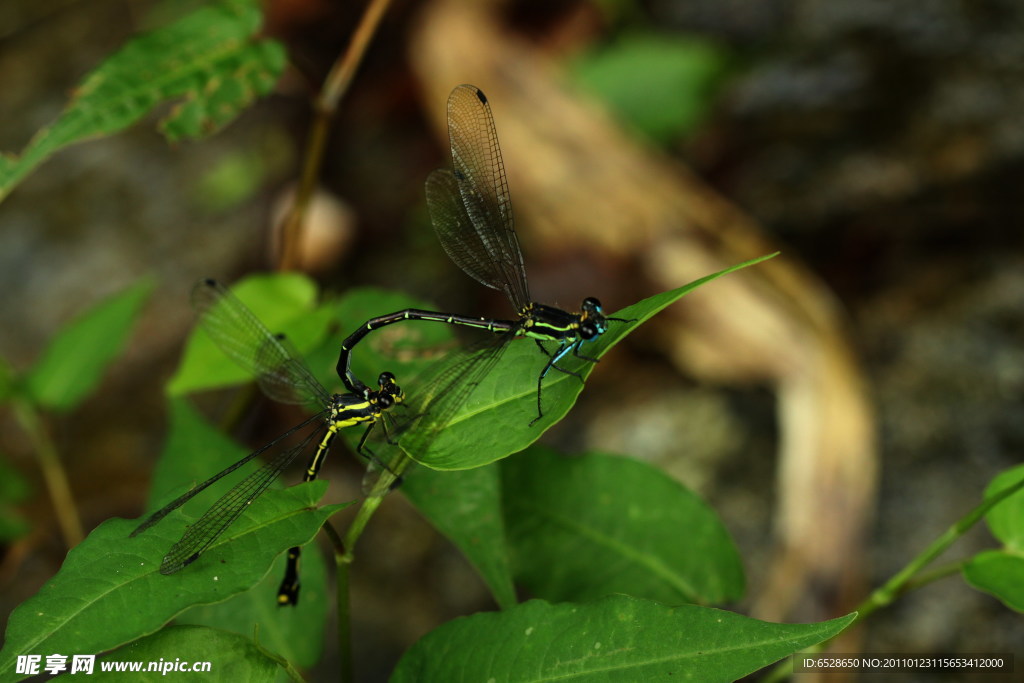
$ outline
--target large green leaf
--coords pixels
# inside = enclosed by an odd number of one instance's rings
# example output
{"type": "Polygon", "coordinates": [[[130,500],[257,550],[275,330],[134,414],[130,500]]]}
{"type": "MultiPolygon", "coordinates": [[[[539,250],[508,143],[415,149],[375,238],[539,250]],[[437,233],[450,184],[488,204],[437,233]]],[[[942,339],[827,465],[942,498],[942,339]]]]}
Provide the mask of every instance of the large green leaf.
{"type": "Polygon", "coordinates": [[[419,467],[409,472],[401,490],[437,530],[449,538],[462,552],[479,573],[491,591],[498,605],[506,609],[516,603],[500,505],[501,498],[497,467],[491,466],[461,471],[441,472],[419,467]]]}
{"type": "Polygon", "coordinates": [[[174,23],[132,40],[85,78],[56,122],[38,132],[18,157],[0,155],[0,200],[8,194],[15,184],[49,156],[69,144],[122,131],[165,101],[179,102],[160,123],[164,133],[171,141],[208,135],[230,122],[251,102],[272,90],[286,62],[283,46],[257,35],[263,18],[257,0],[223,0],[218,3],[203,7],[174,23]]]}
{"type": "Polygon", "coordinates": [[[308,542],[329,516],[346,505],[314,507],[323,494],[328,483],[319,481],[264,494],[195,562],[171,577],[157,573],[162,555],[183,533],[186,517],[176,512],[134,539],[128,537],[139,521],[111,519],[97,527],[83,542],[70,551],[60,571],[34,597],[19,605],[9,618],[4,647],[0,654],[0,672],[13,671],[16,655],[28,653],[94,653],[107,650],[153,632],[190,606],[221,601],[256,584],[264,577],[276,556],[288,548],[308,542]]]}
{"type": "MultiPolygon", "coordinates": [[[[467,469],[484,465],[524,449],[539,438],[545,430],[563,418],[571,408],[583,387],[578,377],[552,370],[544,380],[543,397],[544,416],[534,425],[529,424],[536,416],[537,376],[546,360],[529,338],[511,341],[500,362],[479,384],[443,430],[431,442],[424,453],[408,448],[410,457],[431,468],[441,470],[467,469]]],[[[647,298],[611,315],[633,322],[611,322],[608,331],[583,348],[586,355],[599,358],[641,324],[694,289],[724,275],[771,258],[774,254],[736,265],[673,290],[647,298]]],[[[595,369],[594,363],[572,358],[561,364],[585,378],[595,369]]]]}
{"type": "Polygon", "coordinates": [[[143,303],[152,289],[152,282],[144,280],[100,303],[62,330],[51,342],[26,378],[26,385],[30,394],[39,405],[57,411],[65,411],[74,407],[95,388],[108,364],[116,357],[124,343],[143,303]]]}
{"type": "Polygon", "coordinates": [[[855,617],[851,615],[815,624],[779,624],[764,622],[720,610],[689,605],[674,607],[623,596],[610,596],[591,603],[555,605],[535,599],[502,612],[477,614],[448,622],[422,638],[404,654],[390,680],[394,683],[410,681],[500,681],[504,683],[556,681],[699,681],[703,683],[733,681],[797,651],[823,641],[842,631],[855,617]]]}
{"type": "Polygon", "coordinates": [[[536,597],[553,601],[581,601],[618,593],[674,604],[686,602],[719,603],[741,598],[744,584],[740,555],[721,521],[697,496],[656,468],[631,458],[597,454],[565,457],[537,446],[501,462],[503,505],[516,578],[536,597]]]}
{"type": "MultiPolygon", "coordinates": [[[[310,349],[327,333],[329,311],[315,308],[317,287],[307,276],[296,273],[280,274],[251,276],[235,284],[231,290],[263,323],[272,334],[283,333],[298,350],[310,349]]],[[[173,396],[239,384],[253,379],[251,373],[228,358],[198,326],[190,337],[177,372],[168,383],[167,392],[173,396]]]]}
{"type": "Polygon", "coordinates": [[[259,682],[271,683],[283,669],[280,662],[271,657],[249,637],[221,630],[199,626],[173,626],[131,643],[96,661],[94,674],[87,676],[89,680],[133,681],[208,680],[259,682]],[[137,662],[147,667],[151,661],[164,668],[156,671],[133,671],[130,667],[137,662]],[[203,667],[207,662],[210,666],[210,670],[195,670],[180,667],[203,667]]]}

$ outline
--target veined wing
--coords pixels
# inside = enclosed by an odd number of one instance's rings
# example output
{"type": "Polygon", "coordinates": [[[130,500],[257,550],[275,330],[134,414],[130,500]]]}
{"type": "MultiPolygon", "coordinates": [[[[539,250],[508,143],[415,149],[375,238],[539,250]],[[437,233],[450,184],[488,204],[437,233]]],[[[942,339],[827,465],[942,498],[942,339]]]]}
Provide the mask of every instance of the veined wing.
{"type": "Polygon", "coordinates": [[[453,168],[450,179],[432,175],[427,186],[428,203],[439,239],[450,257],[466,272],[485,285],[505,292],[518,312],[530,302],[523,258],[515,230],[507,180],[490,105],[482,92],[473,85],[459,85],[449,96],[447,113],[453,168]],[[461,210],[449,209],[444,195],[455,190],[461,210]],[[461,219],[456,221],[436,220],[454,215],[461,219]]]}
{"type": "Polygon", "coordinates": [[[220,283],[210,278],[199,282],[193,289],[192,301],[202,327],[222,351],[241,366],[253,374],[264,393],[271,398],[284,403],[307,404],[322,408],[330,402],[330,395],[305,367],[283,335],[273,335],[248,308],[220,283]]]}
{"type": "Polygon", "coordinates": [[[449,359],[428,369],[413,385],[417,390],[408,392],[406,401],[411,412],[409,421],[399,427],[403,448],[418,458],[425,453],[437,435],[446,428],[459,409],[476,389],[480,382],[493,368],[517,332],[515,328],[494,339],[489,339],[466,350],[456,353],[449,359]]]}
{"type": "MultiPolygon", "coordinates": [[[[282,451],[261,467],[237,484],[219,499],[195,522],[188,526],[182,538],[169,549],[161,564],[160,573],[165,574],[175,573],[197,559],[201,553],[208,549],[257,497],[261,495],[295,458],[322,429],[315,429],[297,445],[282,451]]],[[[248,460],[281,441],[282,436],[243,460],[248,460]]],[[[289,434],[315,420],[322,420],[322,415],[316,415],[287,433],[289,434]]],[[[203,488],[209,484],[204,482],[203,488]]],[[[221,477],[222,473],[213,479],[221,477]]]]}

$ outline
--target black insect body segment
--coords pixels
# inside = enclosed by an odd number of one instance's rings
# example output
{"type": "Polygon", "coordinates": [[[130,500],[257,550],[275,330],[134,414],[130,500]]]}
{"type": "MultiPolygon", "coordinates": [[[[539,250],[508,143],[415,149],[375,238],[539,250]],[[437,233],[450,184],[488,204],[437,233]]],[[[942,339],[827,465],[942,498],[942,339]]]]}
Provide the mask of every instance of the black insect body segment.
{"type": "Polygon", "coordinates": [[[571,352],[574,356],[594,363],[596,359],[579,353],[582,344],[596,339],[607,330],[608,321],[629,322],[621,319],[605,317],[599,300],[590,297],[584,300],[578,314],[531,301],[523,258],[515,230],[508,185],[489,102],[483,92],[471,85],[459,85],[448,98],[448,115],[452,168],[434,170],[425,182],[426,199],[435,231],[444,250],[462,270],[485,286],[505,292],[519,317],[515,320],[493,320],[468,316],[409,309],[371,319],[342,342],[337,370],[349,390],[358,393],[367,390],[350,371],[350,358],[353,347],[371,331],[404,320],[425,320],[482,329],[498,334],[490,351],[479,351],[476,362],[493,367],[504,346],[516,336],[532,337],[548,359],[538,376],[536,423],[543,414],[541,398],[543,379],[552,368],[582,379],[581,375],[560,366],[559,362],[571,352]],[[558,346],[550,352],[542,342],[555,342],[558,346]]]}
{"type": "MultiPolygon", "coordinates": [[[[201,326],[226,355],[254,375],[265,394],[281,402],[314,406],[320,411],[266,445],[200,484],[154,513],[132,532],[132,537],[145,531],[214,483],[265,453],[271,458],[217,500],[199,519],[188,527],[180,540],[169,549],[160,566],[161,574],[173,574],[199,558],[238,518],[246,508],[268,488],[294,459],[312,443],[317,444],[304,475],[304,481],[315,480],[333,441],[341,429],[358,425],[367,426],[356,450],[372,460],[373,456],[364,444],[377,422],[387,432],[387,411],[404,400],[404,394],[392,372],[380,373],[377,389],[366,389],[358,395],[329,393],[303,364],[284,336],[272,334],[247,307],[215,280],[204,280],[194,287],[192,300],[201,326]],[[298,445],[288,447],[292,436],[310,429],[298,445]]],[[[286,575],[278,594],[278,604],[296,605],[299,592],[298,567],[300,548],[289,549],[286,575]]]]}

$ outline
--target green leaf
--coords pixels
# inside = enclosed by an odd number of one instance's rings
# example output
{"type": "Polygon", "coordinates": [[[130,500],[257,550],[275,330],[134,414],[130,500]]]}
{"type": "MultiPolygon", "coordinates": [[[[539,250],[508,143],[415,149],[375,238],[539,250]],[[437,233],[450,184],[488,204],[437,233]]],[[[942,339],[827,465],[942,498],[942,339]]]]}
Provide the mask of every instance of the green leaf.
{"type": "MultiPolygon", "coordinates": [[[[301,351],[312,347],[327,333],[330,311],[315,308],[317,287],[307,276],[296,273],[277,274],[252,276],[238,282],[231,291],[254,312],[271,333],[285,333],[292,344],[301,351]]],[[[197,327],[190,337],[177,372],[167,385],[167,393],[172,396],[179,396],[187,393],[236,385],[254,379],[249,372],[226,357],[210,338],[197,327]]]]}
{"type": "MultiPolygon", "coordinates": [[[[413,459],[433,469],[444,470],[467,469],[484,465],[524,449],[539,438],[547,428],[564,418],[584,386],[578,377],[555,371],[549,373],[543,384],[543,417],[534,426],[529,425],[536,416],[537,375],[543,367],[544,358],[531,339],[518,339],[511,342],[500,363],[483,379],[444,429],[430,444],[426,452],[408,452],[413,459]]],[[[598,359],[646,320],[691,291],[719,277],[771,258],[773,254],[742,263],[695,281],[677,289],[650,297],[613,314],[616,318],[633,319],[631,323],[611,322],[608,331],[584,347],[583,353],[598,359]]],[[[563,365],[586,379],[597,364],[573,358],[563,365]]],[[[411,383],[406,392],[414,391],[411,383]]]]}
{"type": "Polygon", "coordinates": [[[264,579],[250,590],[238,594],[224,602],[193,607],[178,617],[174,623],[201,625],[227,630],[250,638],[255,633],[261,646],[277,654],[295,666],[306,668],[316,665],[322,654],[329,607],[332,603],[327,591],[327,569],[322,553],[313,542],[304,547],[301,559],[301,590],[299,602],[296,606],[281,608],[277,603],[277,594],[287,560],[285,553],[279,556],[264,579]]]}
{"type": "Polygon", "coordinates": [[[685,136],[700,124],[713,101],[713,96],[727,71],[728,55],[722,48],[708,41],[697,38],[632,32],[578,59],[573,70],[577,81],[585,89],[599,96],[622,119],[654,140],[664,143],[685,136]]]}
{"type": "Polygon", "coordinates": [[[88,654],[104,651],[153,632],[190,606],[221,601],[256,584],[265,576],[275,557],[289,547],[308,543],[329,516],[346,505],[313,507],[326,490],[327,481],[316,481],[279,491],[270,491],[261,496],[198,560],[176,574],[165,576],[158,573],[161,557],[180,537],[186,525],[186,516],[176,512],[134,539],[129,536],[140,520],[111,519],[97,527],[83,542],[70,551],[60,571],[37,594],[16,608],[9,618],[4,647],[0,654],[0,671],[13,671],[17,654],[68,652],[88,654]]]}
{"type": "MultiPolygon", "coordinates": [[[[1011,551],[1019,554],[1024,552],[1024,489],[1013,494],[993,507],[986,515],[986,521],[993,535],[1002,542],[1011,551]]],[[[985,491],[984,498],[989,499],[1010,487],[1018,484],[1024,477],[1024,465],[1019,465],[996,475],[985,491]]]]}
{"type": "Polygon", "coordinates": [[[409,681],[501,681],[505,683],[552,681],[637,681],[690,680],[705,683],[736,680],[797,651],[823,641],[842,631],[855,617],[851,615],[815,624],[774,624],[715,609],[688,605],[672,607],[624,596],[609,596],[593,603],[553,605],[536,599],[502,612],[477,614],[448,622],[422,638],[404,654],[390,680],[394,683],[409,681]]]}
{"type": "Polygon", "coordinates": [[[565,457],[546,449],[535,447],[501,462],[504,513],[516,578],[536,597],[554,601],[582,601],[616,593],[673,604],[687,602],[720,603],[741,598],[744,584],[741,560],[728,532],[712,510],[690,491],[655,467],[630,458],[599,454],[565,457]]]}
{"type": "Polygon", "coordinates": [[[971,558],[963,567],[964,578],[973,587],[993,595],[1010,608],[1019,612],[1024,612],[1024,557],[1001,551],[985,551],[971,558]]]}
{"type": "Polygon", "coordinates": [[[197,626],[173,626],[131,643],[98,660],[93,674],[88,676],[88,680],[127,680],[125,671],[117,671],[113,664],[141,662],[145,667],[153,661],[167,670],[133,672],[129,674],[131,681],[154,681],[182,680],[190,675],[195,680],[209,679],[272,683],[282,668],[280,663],[270,656],[249,637],[216,629],[197,626]],[[212,665],[209,671],[174,670],[169,667],[177,665],[191,666],[208,662],[212,665]],[[115,669],[108,672],[103,671],[104,663],[115,669]]]}
{"type": "Polygon", "coordinates": [[[105,300],[74,321],[55,337],[27,376],[27,390],[39,405],[55,411],[66,411],[74,407],[97,386],[106,367],[119,353],[142,306],[154,286],[150,281],[144,280],[105,300]]]}
{"type": "Polygon", "coordinates": [[[480,574],[500,607],[506,609],[517,603],[506,546],[504,524],[501,513],[498,472],[496,467],[486,467],[454,472],[440,472],[420,467],[408,473],[401,490],[432,525],[456,545],[480,574]]]}
{"type": "Polygon", "coordinates": [[[255,99],[271,91],[287,61],[281,44],[257,36],[263,19],[257,0],[228,0],[199,9],[176,22],[130,41],[83,80],[58,120],[37,133],[19,157],[0,156],[0,200],[35,167],[63,147],[88,139],[112,134],[129,127],[160,104],[175,100],[179,102],[160,124],[165,136],[172,141],[212,134],[232,120],[255,99]]]}

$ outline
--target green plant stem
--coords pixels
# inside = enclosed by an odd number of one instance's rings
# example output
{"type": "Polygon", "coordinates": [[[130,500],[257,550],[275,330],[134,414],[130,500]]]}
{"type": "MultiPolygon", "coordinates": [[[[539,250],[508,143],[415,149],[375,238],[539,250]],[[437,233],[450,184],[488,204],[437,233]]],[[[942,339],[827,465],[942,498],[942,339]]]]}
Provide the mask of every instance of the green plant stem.
{"type": "Polygon", "coordinates": [[[33,404],[24,396],[16,396],[13,402],[14,412],[19,424],[29,437],[44,477],[62,535],[68,548],[76,546],[84,536],[81,521],[72,497],[67,475],[55,447],[42,423],[42,419],[33,404]]]}
{"type": "Polygon", "coordinates": [[[903,592],[906,593],[939,580],[959,573],[963,568],[968,560],[958,560],[960,561],[950,562],[943,565],[927,571],[923,571],[918,575],[912,578],[905,586],[903,592]]]}
{"type": "Polygon", "coordinates": [[[338,646],[341,659],[340,678],[343,683],[349,683],[353,680],[353,666],[351,645],[350,588],[350,567],[355,558],[354,547],[369,521],[384,499],[386,493],[392,489],[402,473],[409,465],[410,459],[402,454],[392,466],[384,471],[372,490],[362,503],[352,523],[346,531],[344,537],[337,539],[337,532],[330,528],[329,535],[333,532],[332,541],[335,545],[336,577],[336,601],[338,617],[338,646]]]}
{"type": "Polygon", "coordinates": [[[279,269],[290,270],[299,266],[299,246],[301,242],[305,215],[319,176],[332,119],[365,53],[367,47],[389,5],[391,0],[371,0],[360,21],[346,51],[336,60],[317,97],[314,107],[314,118],[306,144],[306,155],[299,187],[291,210],[282,230],[279,269]]]}
{"type": "MultiPolygon", "coordinates": [[[[1024,488],[1024,479],[992,495],[954,523],[923,551],[888,581],[877,589],[855,608],[857,616],[848,628],[852,628],[878,610],[891,604],[897,597],[910,590],[918,588],[953,574],[962,567],[963,562],[953,562],[925,573],[923,569],[945,551],[979,521],[996,505],[1024,488]]],[[[765,683],[781,680],[792,674],[792,656],[776,667],[764,679],[765,683]]],[[[834,638],[802,651],[807,654],[822,652],[834,638]]]]}
{"type": "MultiPolygon", "coordinates": [[[[918,573],[946,550],[987,514],[990,509],[1024,487],[1024,479],[986,499],[952,525],[932,543],[899,572],[874,592],[856,608],[858,615],[851,627],[879,609],[888,605],[910,585],[911,581],[918,573]]],[[[932,572],[932,581],[947,574],[932,572]]],[[[915,582],[915,586],[925,585],[920,581],[915,582]]]]}
{"type": "Polygon", "coordinates": [[[338,616],[338,643],[340,656],[342,660],[339,674],[339,678],[342,683],[351,683],[354,679],[354,672],[351,643],[350,592],[350,570],[351,562],[345,560],[344,554],[335,552],[336,568],[336,609],[338,616]]]}

